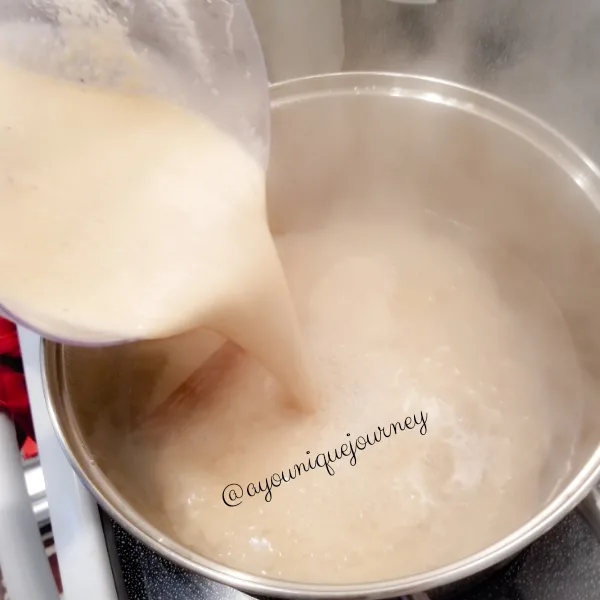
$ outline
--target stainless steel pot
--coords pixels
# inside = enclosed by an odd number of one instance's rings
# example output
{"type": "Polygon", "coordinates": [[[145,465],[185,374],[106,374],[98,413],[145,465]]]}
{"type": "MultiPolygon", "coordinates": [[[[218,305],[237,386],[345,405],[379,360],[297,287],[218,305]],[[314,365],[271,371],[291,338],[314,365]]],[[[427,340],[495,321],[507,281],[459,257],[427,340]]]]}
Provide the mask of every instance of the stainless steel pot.
{"type": "MultiPolygon", "coordinates": [[[[570,331],[582,375],[579,397],[564,397],[563,416],[579,411],[575,445],[570,452],[563,444],[561,423],[556,422],[555,454],[546,474],[550,498],[537,515],[494,545],[459,562],[432,571],[398,579],[352,586],[305,585],[242,573],[194,553],[170,537],[158,511],[145,509],[144,489],[133,492],[116,479],[108,479],[90,425],[108,412],[131,420],[134,407],[110,406],[122,367],[127,360],[127,347],[96,349],[66,347],[45,341],[43,355],[47,401],[54,427],[76,471],[107,512],[124,527],[156,551],[180,565],[225,584],[263,596],[365,598],[400,596],[438,588],[488,569],[511,556],[552,527],[584,498],[600,475],[600,213],[600,173],[589,159],[553,129],[521,110],[494,97],[463,86],[417,76],[375,73],[344,73],[289,81],[272,87],[273,141],[269,183],[270,219],[275,233],[286,228],[291,218],[298,227],[311,227],[311,203],[326,203],[332,185],[362,195],[366,202],[382,190],[393,190],[400,202],[415,202],[415,207],[432,211],[465,224],[511,252],[536,273],[552,295],[570,331]],[[558,473],[567,470],[569,474],[557,487],[558,473]],[[419,190],[419,194],[403,194],[408,190],[419,190]]],[[[141,376],[150,390],[164,366],[164,357],[148,348],[156,368],[141,376]]]]}

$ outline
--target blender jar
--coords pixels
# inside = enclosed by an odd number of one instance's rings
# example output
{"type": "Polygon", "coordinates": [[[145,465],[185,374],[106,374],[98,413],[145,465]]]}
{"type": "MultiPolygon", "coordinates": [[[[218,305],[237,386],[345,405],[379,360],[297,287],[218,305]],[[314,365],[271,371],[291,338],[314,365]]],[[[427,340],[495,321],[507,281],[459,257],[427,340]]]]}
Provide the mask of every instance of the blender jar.
{"type": "MultiPolygon", "coordinates": [[[[196,2],[192,0],[51,0],[43,1],[0,0],[0,59],[37,72],[89,85],[116,88],[123,91],[159,95],[208,118],[223,131],[232,136],[266,169],[269,151],[269,108],[267,75],[261,48],[247,6],[243,0],[231,0],[215,2],[196,2]]],[[[95,335],[81,331],[68,339],[38,330],[45,337],[65,342],[92,345],[130,341],[115,339],[98,341],[95,335]]],[[[19,309],[13,309],[0,288],[0,313],[23,325],[32,325],[19,318],[19,309]]]]}

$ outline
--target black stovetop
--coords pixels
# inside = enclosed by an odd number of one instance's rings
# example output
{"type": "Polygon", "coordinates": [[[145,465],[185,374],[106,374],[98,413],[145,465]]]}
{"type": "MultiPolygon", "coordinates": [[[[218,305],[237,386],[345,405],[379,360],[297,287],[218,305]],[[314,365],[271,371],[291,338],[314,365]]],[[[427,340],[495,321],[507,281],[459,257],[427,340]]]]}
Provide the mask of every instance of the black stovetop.
{"type": "MultiPolygon", "coordinates": [[[[578,511],[574,511],[549,532],[522,552],[509,564],[478,585],[456,596],[456,600],[600,600],[600,542],[586,521],[578,511]]],[[[234,589],[213,582],[178,567],[154,553],[103,514],[104,529],[118,592],[119,600],[242,600],[250,597],[234,589]]]]}

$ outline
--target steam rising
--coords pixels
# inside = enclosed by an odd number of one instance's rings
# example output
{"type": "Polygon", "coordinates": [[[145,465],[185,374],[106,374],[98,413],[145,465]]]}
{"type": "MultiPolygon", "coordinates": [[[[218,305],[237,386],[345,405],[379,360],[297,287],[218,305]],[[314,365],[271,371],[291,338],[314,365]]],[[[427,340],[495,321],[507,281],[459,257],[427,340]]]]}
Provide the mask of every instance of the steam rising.
{"type": "Polygon", "coordinates": [[[597,81],[600,71],[600,5],[594,0],[443,0],[432,6],[414,6],[392,3],[381,0],[347,0],[342,3],[345,11],[346,70],[365,69],[405,72],[438,77],[489,91],[518,104],[551,123],[585,149],[596,160],[600,159],[600,86],[597,81]]]}

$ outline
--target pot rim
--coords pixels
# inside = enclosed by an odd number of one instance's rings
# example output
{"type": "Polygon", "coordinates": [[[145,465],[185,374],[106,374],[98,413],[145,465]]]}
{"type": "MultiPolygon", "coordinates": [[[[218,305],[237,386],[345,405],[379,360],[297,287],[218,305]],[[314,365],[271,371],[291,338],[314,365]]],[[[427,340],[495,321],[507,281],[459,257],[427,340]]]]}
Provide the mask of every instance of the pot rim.
{"type": "MultiPolygon", "coordinates": [[[[49,340],[41,340],[40,356],[43,390],[51,422],[60,444],[71,466],[98,503],[111,518],[151,549],[181,567],[222,584],[256,595],[289,598],[386,598],[419,593],[450,584],[485,570],[514,555],[545,533],[580,503],[600,478],[600,444],[579,472],[556,498],[527,522],[507,537],[477,553],[446,566],[411,576],[360,584],[305,584],[252,575],[223,565],[193,552],[162,534],[121,497],[93,460],[75,424],[70,405],[64,397],[64,365],[61,345],[49,340]],[[56,409],[60,404],[63,417],[56,409]]],[[[460,110],[477,113],[533,143],[564,169],[578,186],[582,188],[596,207],[600,209],[600,172],[594,163],[572,143],[541,120],[520,108],[492,95],[460,84],[424,76],[381,72],[345,72],[298,78],[271,85],[272,105],[276,107],[319,96],[351,93],[408,97],[451,106],[460,110]],[[466,100],[456,100],[448,91],[468,96],[466,100]],[[518,131],[513,130],[515,123],[522,125],[518,131]],[[424,90],[424,85],[439,91],[424,90]],[[474,105],[473,99],[479,100],[480,104],[474,105]],[[549,153],[548,146],[555,149],[549,153]]]]}

